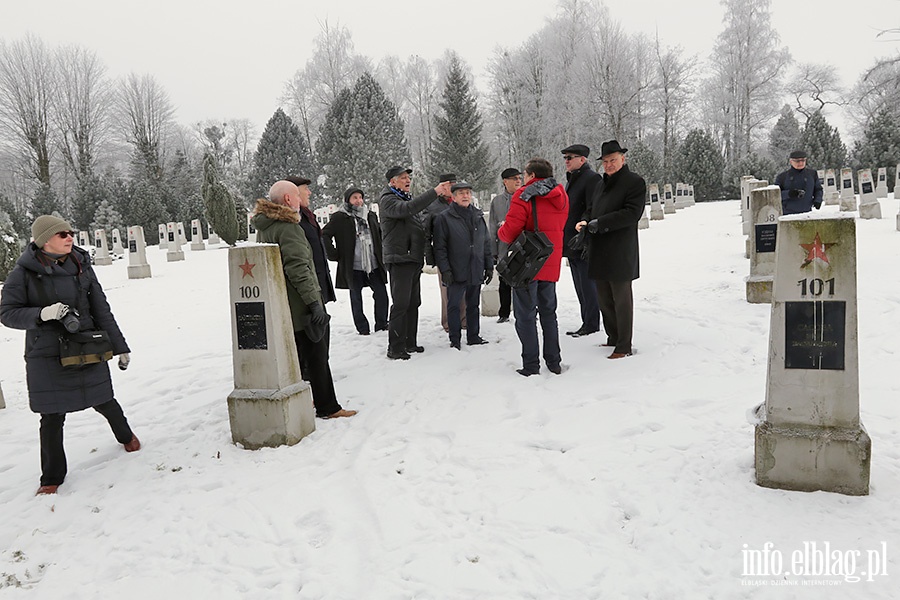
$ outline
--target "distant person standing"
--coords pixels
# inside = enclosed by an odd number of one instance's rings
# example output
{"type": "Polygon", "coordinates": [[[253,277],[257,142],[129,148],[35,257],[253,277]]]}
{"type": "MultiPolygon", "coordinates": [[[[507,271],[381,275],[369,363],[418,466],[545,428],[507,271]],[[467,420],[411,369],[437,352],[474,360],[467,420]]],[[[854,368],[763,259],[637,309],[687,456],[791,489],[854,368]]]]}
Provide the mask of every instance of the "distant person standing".
{"type": "Polygon", "coordinates": [[[389,320],[388,358],[394,360],[408,360],[411,353],[424,352],[424,347],[417,345],[418,309],[421,303],[420,281],[425,255],[426,236],[424,216],[420,213],[439,196],[450,196],[450,182],[443,182],[434,188],[414,198],[410,193],[412,170],[401,166],[393,166],[386,173],[387,185],[380,194],[379,204],[382,221],[384,263],[389,271],[392,302],[389,320]]]}
{"type": "Polygon", "coordinates": [[[615,139],[602,144],[601,159],[604,171],[603,184],[597,187],[582,221],[576,224],[577,232],[586,227],[588,232],[588,274],[596,283],[602,319],[607,338],[604,346],[613,347],[613,352],[606,358],[617,359],[632,355],[633,317],[633,304],[632,281],[639,277],[638,223],[643,213],[647,187],[643,178],[628,169],[625,154],[628,148],[622,148],[615,139]]]}
{"type": "MultiPolygon", "coordinates": [[[[489,223],[491,248],[494,265],[498,262],[501,250],[501,243],[497,235],[498,231],[508,212],[512,196],[522,184],[522,175],[516,168],[506,168],[500,174],[504,190],[492,199],[489,212],[489,223]]],[[[498,323],[508,322],[511,310],[512,289],[503,279],[499,277],[499,292],[500,306],[498,316],[498,323]]]]}
{"type": "Polygon", "coordinates": [[[362,288],[368,287],[372,290],[375,316],[375,331],[387,330],[389,301],[386,287],[387,277],[383,262],[381,230],[377,216],[365,203],[363,189],[350,188],[344,192],[344,204],[333,214],[323,230],[326,253],[329,259],[337,262],[336,287],[340,289],[349,289],[351,309],[355,327],[360,335],[370,335],[370,324],[363,310],[362,288]]]}
{"type": "MultiPolygon", "coordinates": [[[[449,208],[453,203],[452,195],[439,196],[424,210],[426,239],[425,259],[427,266],[436,267],[433,239],[435,218],[449,208]]],[[[442,273],[438,269],[438,286],[441,297],[441,323],[445,332],[449,332],[448,315],[448,289],[442,280],[442,273]]],[[[457,182],[457,175],[453,173],[439,175],[439,183],[448,182],[451,186],[457,182]]],[[[467,323],[464,299],[460,307],[462,314],[462,327],[466,329],[467,323]]]]}
{"type": "Polygon", "coordinates": [[[130,363],[130,351],[91,264],[88,252],[74,245],[74,232],[68,222],[51,215],[38,216],[32,226],[33,242],[27,246],[4,283],[0,297],[0,322],[9,328],[25,330],[25,360],[30,409],[40,415],[41,479],[37,494],[55,494],[67,475],[67,465],[63,442],[63,430],[66,414],[92,408],[106,418],[117,441],[129,452],[139,451],[142,445],[131,429],[121,407],[115,399],[108,364],[104,361],[96,361],[89,364],[64,366],[61,361],[61,346],[64,340],[80,332],[103,330],[108,334],[111,353],[119,356],[118,367],[124,371],[130,363]]]}
{"type": "Polygon", "coordinates": [[[590,147],[580,144],[573,144],[561,150],[565,162],[567,183],[566,190],[569,200],[569,210],[564,232],[563,256],[567,258],[580,308],[581,324],[578,329],[566,332],[569,336],[577,337],[590,335],[600,330],[600,310],[596,287],[588,275],[588,262],[582,255],[581,249],[571,249],[568,244],[576,235],[575,225],[580,220],[587,209],[596,187],[602,184],[602,177],[592,169],[587,160],[590,154],[590,147]]]}
{"type": "Polygon", "coordinates": [[[816,171],[806,167],[807,161],[807,154],[799,149],[790,153],[789,162],[790,168],[778,174],[775,179],[775,183],[781,190],[782,207],[784,215],[811,212],[812,208],[821,209],[823,197],[823,190],[816,171]]]}
{"type": "Polygon", "coordinates": [[[489,283],[493,276],[493,259],[490,248],[490,241],[482,212],[472,205],[472,186],[463,180],[452,185],[453,204],[435,218],[433,239],[436,264],[442,275],[443,286],[447,289],[450,346],[460,351],[461,329],[460,303],[464,302],[468,325],[467,330],[467,346],[480,345],[489,343],[480,336],[479,305],[481,285],[489,283]]]}
{"type": "Polygon", "coordinates": [[[507,216],[498,232],[499,240],[510,245],[525,230],[534,231],[535,218],[532,212],[532,197],[535,201],[539,229],[546,234],[554,247],[552,253],[534,279],[527,287],[514,289],[513,298],[516,331],[522,346],[523,367],[516,371],[525,377],[540,373],[540,348],[537,330],[537,319],[539,314],[543,338],[543,356],[548,369],[554,374],[562,373],[561,356],[558,333],[556,283],[559,278],[562,255],[563,230],[568,213],[568,199],[564,188],[553,179],[552,165],[545,159],[535,158],[526,163],[524,185],[513,194],[507,216]]]}

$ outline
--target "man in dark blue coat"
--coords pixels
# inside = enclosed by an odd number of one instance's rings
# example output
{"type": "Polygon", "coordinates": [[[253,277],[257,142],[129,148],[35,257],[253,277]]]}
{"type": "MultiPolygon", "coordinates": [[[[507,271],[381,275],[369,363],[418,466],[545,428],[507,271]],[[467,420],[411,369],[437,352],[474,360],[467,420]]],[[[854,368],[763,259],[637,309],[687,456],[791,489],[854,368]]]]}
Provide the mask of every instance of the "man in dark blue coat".
{"type": "Polygon", "coordinates": [[[482,212],[472,205],[472,186],[465,181],[452,184],[453,203],[435,218],[433,239],[435,262],[441,274],[442,284],[447,287],[449,336],[451,347],[460,350],[461,328],[460,303],[464,296],[467,318],[467,345],[486,345],[486,340],[480,337],[479,304],[481,285],[489,283],[493,275],[493,260],[487,228],[482,212]]]}
{"type": "Polygon", "coordinates": [[[576,236],[575,226],[586,211],[597,186],[602,184],[602,177],[590,167],[587,161],[590,154],[590,148],[581,144],[575,144],[561,150],[565,161],[567,182],[565,188],[569,201],[569,212],[564,231],[563,254],[568,260],[577,297],[580,305],[581,323],[579,329],[565,332],[574,337],[589,335],[600,330],[600,308],[595,284],[588,275],[588,261],[582,257],[581,249],[574,249],[569,247],[570,240],[576,236]]]}
{"type": "Polygon", "coordinates": [[[807,154],[801,150],[791,152],[789,160],[790,168],[778,174],[775,179],[775,184],[781,188],[782,209],[784,215],[811,212],[812,208],[820,209],[823,197],[823,190],[816,171],[812,169],[806,168],[807,154]]]}

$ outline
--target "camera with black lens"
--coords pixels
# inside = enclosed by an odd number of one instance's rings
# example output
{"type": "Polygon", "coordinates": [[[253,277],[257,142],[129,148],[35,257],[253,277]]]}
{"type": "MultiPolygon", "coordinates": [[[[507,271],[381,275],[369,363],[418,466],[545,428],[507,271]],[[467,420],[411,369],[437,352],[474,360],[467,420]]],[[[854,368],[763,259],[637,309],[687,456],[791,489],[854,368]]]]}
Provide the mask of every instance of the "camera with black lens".
{"type": "Polygon", "coordinates": [[[70,307],[67,313],[60,320],[66,330],[70,333],[74,333],[78,331],[80,327],[80,315],[77,309],[70,307]]]}

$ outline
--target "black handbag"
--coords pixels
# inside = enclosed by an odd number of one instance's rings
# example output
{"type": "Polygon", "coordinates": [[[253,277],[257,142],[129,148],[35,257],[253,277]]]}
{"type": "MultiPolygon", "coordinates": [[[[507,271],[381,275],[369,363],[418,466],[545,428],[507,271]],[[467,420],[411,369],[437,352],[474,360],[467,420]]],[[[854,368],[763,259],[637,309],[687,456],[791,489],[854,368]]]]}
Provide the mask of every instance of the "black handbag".
{"type": "Polygon", "coordinates": [[[94,364],[111,360],[113,356],[113,348],[107,332],[103,330],[81,331],[60,336],[60,362],[63,367],[72,368],[78,368],[85,365],[94,364]]]}
{"type": "Polygon", "coordinates": [[[523,231],[515,241],[509,247],[507,252],[498,262],[496,270],[499,276],[512,288],[520,288],[528,286],[552,254],[554,247],[547,235],[539,230],[536,203],[533,196],[531,200],[534,225],[534,231],[523,231]]]}

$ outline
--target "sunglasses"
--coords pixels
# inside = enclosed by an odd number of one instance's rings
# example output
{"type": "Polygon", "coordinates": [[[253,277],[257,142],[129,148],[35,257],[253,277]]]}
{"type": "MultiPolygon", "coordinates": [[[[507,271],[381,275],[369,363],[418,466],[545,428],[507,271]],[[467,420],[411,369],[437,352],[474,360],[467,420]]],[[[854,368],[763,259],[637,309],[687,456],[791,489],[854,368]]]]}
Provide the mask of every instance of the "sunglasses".
{"type": "Polygon", "coordinates": [[[566,162],[567,161],[571,160],[577,157],[577,155],[564,155],[563,158],[566,162]]]}
{"type": "Polygon", "coordinates": [[[59,238],[64,239],[71,237],[74,239],[75,235],[75,232],[71,231],[63,231],[56,234],[59,238]]]}

